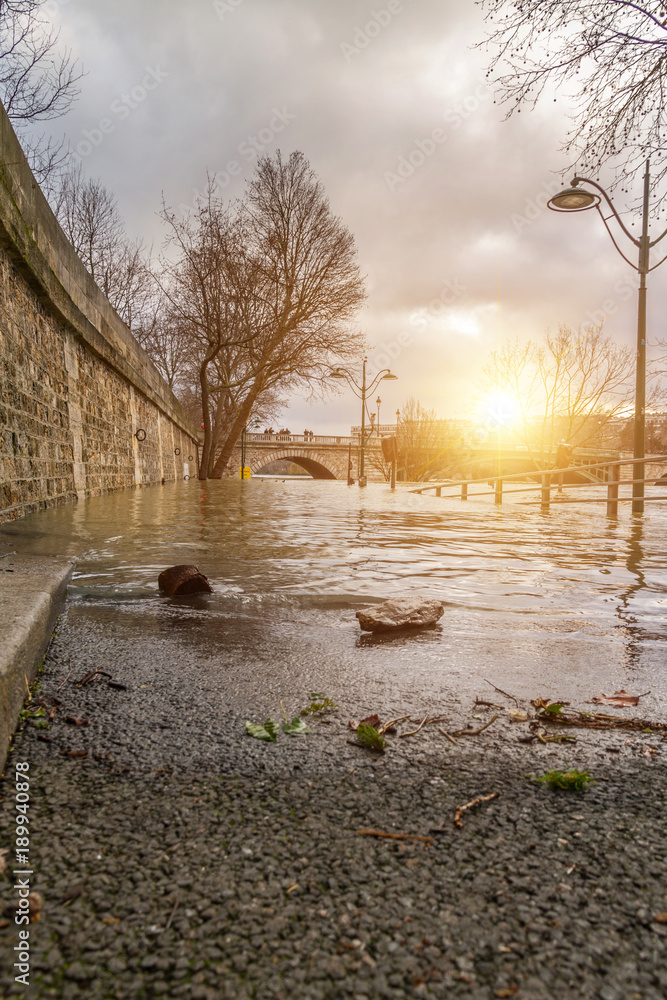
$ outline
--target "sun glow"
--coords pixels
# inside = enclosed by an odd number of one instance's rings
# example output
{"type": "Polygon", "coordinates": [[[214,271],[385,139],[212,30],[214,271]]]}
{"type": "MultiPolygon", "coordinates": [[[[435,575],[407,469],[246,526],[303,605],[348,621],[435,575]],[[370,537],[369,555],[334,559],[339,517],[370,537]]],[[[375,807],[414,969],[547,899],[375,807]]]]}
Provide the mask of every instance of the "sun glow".
{"type": "Polygon", "coordinates": [[[479,408],[480,416],[487,425],[497,428],[507,428],[516,422],[519,416],[519,409],[514,399],[505,393],[497,392],[486,396],[481,400],[479,408]]]}

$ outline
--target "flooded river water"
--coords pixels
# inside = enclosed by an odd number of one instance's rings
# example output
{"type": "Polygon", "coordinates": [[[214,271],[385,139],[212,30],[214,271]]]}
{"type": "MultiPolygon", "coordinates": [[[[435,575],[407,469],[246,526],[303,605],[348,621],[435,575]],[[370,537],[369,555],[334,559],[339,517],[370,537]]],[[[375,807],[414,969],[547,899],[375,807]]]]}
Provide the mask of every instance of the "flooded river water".
{"type": "Polygon", "coordinates": [[[642,704],[643,711],[662,716],[667,709],[667,568],[665,554],[667,511],[656,503],[640,518],[623,509],[617,521],[606,519],[603,505],[568,506],[541,513],[536,509],[439,499],[372,484],[365,491],[336,482],[266,480],[189,482],[113,494],[48,511],[2,527],[2,543],[24,552],[77,555],[79,559],[70,591],[69,620],[97,637],[100,645],[162,657],[174,654],[207,666],[207,683],[222,672],[241,712],[250,699],[266,700],[256,689],[261,674],[267,705],[287,687],[327,691],[339,697],[353,683],[368,688],[368,701],[381,694],[402,705],[408,695],[415,708],[436,698],[444,688],[482,694],[484,677],[523,696],[566,697],[583,704],[593,695],[624,687],[637,693],[653,692],[642,704]],[[437,630],[407,637],[379,638],[361,635],[354,612],[365,604],[416,593],[441,599],[447,607],[437,630]],[[214,595],[173,601],[159,595],[156,576],[169,564],[195,562],[213,583],[214,595]]]}

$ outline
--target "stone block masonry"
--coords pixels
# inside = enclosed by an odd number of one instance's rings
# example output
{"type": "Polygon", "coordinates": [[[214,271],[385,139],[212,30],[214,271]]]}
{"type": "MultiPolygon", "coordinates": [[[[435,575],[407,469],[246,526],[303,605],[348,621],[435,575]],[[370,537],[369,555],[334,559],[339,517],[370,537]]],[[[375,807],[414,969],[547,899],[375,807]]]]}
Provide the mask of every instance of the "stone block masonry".
{"type": "Polygon", "coordinates": [[[0,523],[53,505],[124,488],[170,481],[197,474],[196,430],[189,424],[173,394],[74,253],[31,172],[4,109],[0,105],[0,523]],[[146,431],[143,441],[135,435],[139,429],[146,431]]]}

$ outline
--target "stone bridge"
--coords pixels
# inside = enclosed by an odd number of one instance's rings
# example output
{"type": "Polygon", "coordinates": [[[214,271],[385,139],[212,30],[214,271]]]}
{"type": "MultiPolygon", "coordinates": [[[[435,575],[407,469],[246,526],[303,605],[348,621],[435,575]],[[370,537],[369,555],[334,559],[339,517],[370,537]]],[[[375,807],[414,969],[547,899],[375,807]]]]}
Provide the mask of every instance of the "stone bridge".
{"type": "MultiPolygon", "coordinates": [[[[357,437],[286,434],[259,434],[247,433],[246,438],[246,466],[250,468],[252,475],[259,474],[268,465],[279,460],[287,460],[302,468],[315,479],[326,480],[347,480],[349,447],[352,446],[353,475],[357,479],[359,442],[357,437]]],[[[373,455],[380,452],[380,443],[376,437],[366,443],[366,476],[369,481],[383,481],[380,469],[374,467],[373,455]]],[[[241,460],[240,444],[236,449],[228,466],[227,475],[238,477],[241,460]]]]}

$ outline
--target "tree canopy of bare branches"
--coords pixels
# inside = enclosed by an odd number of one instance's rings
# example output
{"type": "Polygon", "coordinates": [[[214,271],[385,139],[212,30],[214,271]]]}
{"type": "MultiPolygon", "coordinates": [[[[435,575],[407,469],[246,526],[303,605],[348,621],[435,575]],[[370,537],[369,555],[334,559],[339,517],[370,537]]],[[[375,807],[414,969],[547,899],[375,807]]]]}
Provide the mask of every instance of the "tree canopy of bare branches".
{"type": "MultiPolygon", "coordinates": [[[[608,161],[615,161],[619,181],[653,153],[657,160],[665,151],[667,76],[667,7],[664,2],[616,0],[476,0],[484,10],[489,32],[485,43],[492,53],[489,75],[502,101],[510,104],[509,114],[524,107],[533,107],[547,89],[552,97],[556,87],[573,100],[571,128],[564,147],[573,160],[595,170],[608,161]]],[[[662,167],[654,161],[654,185],[666,178],[667,157],[662,167]]]]}
{"type": "Polygon", "coordinates": [[[121,317],[134,332],[145,339],[155,327],[158,316],[154,284],[149,275],[144,248],[141,242],[129,240],[114,195],[98,181],[86,179],[79,165],[60,177],[52,197],[54,211],[66,235],[93,278],[121,317]]]}
{"type": "Polygon", "coordinates": [[[60,49],[58,32],[44,12],[45,0],[0,0],[0,97],[7,113],[23,140],[26,152],[39,182],[43,184],[62,160],[63,146],[26,133],[26,128],[33,123],[59,117],[67,112],[78,93],[78,83],[83,73],[69,51],[60,49]]]}
{"type": "Polygon", "coordinates": [[[456,421],[439,418],[434,410],[426,408],[416,398],[410,397],[401,409],[397,430],[398,468],[399,473],[404,479],[412,481],[425,481],[437,476],[442,469],[447,466],[451,450],[459,443],[461,436],[461,427],[456,421]]]}
{"type": "MultiPolygon", "coordinates": [[[[631,349],[617,344],[599,328],[582,334],[562,325],[557,333],[547,332],[542,343],[531,341],[522,345],[516,340],[509,340],[492,353],[484,369],[485,389],[513,401],[517,414],[515,430],[535,460],[544,467],[549,467],[555,445],[562,439],[570,444],[582,446],[592,441],[612,418],[630,409],[634,399],[634,355],[631,349]]],[[[653,389],[647,401],[649,406],[658,401],[659,389],[653,389]]]]}
{"type": "Polygon", "coordinates": [[[332,364],[351,359],[361,349],[360,335],[350,331],[350,324],[365,295],[352,235],[331,211],[324,189],[302,153],[294,153],[285,161],[280,153],[260,159],[244,200],[229,207],[218,199],[210,182],[207,197],[190,216],[182,217],[164,206],[162,216],[168,227],[169,258],[163,259],[159,283],[169,302],[175,324],[191,346],[205,436],[199,476],[217,478],[223,474],[238,439],[251,414],[272,411],[282,393],[308,387],[311,392],[327,384],[332,364]]]}

